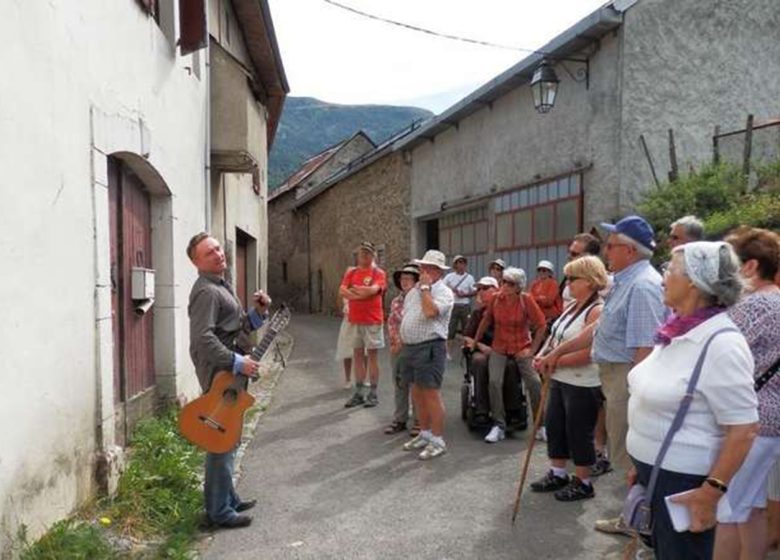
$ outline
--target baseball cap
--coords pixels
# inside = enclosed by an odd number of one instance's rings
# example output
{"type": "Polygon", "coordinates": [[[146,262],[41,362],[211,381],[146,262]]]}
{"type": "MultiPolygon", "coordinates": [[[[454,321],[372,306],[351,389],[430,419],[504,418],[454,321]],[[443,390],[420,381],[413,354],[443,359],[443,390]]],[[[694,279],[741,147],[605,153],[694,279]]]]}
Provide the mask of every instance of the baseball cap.
{"type": "Polygon", "coordinates": [[[621,219],[615,224],[601,223],[601,228],[610,233],[621,234],[625,235],[650,250],[655,250],[656,246],[654,231],[652,227],[646,220],[639,216],[631,215],[621,219]]]}

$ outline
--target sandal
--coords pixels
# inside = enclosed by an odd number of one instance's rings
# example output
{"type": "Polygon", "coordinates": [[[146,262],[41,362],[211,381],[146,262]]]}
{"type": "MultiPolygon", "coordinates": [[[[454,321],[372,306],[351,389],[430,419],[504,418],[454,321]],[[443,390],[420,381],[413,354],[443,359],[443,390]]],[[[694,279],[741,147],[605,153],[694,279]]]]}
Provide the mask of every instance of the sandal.
{"type": "Polygon", "coordinates": [[[406,425],[407,424],[395,421],[385,428],[384,433],[390,435],[402,432],[406,429],[406,425]]]}

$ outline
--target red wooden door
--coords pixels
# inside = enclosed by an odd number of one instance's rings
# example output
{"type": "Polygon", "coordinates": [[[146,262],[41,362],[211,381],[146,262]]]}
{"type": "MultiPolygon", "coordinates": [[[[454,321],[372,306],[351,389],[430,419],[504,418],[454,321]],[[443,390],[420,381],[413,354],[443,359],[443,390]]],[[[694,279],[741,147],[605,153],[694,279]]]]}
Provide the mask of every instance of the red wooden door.
{"type": "Polygon", "coordinates": [[[139,316],[135,312],[135,303],[132,298],[132,267],[152,268],[151,251],[151,206],[149,196],[140,180],[118,160],[109,159],[109,192],[111,224],[112,305],[115,349],[114,356],[115,402],[125,402],[154,385],[155,380],[153,346],[153,310],[139,316]]]}

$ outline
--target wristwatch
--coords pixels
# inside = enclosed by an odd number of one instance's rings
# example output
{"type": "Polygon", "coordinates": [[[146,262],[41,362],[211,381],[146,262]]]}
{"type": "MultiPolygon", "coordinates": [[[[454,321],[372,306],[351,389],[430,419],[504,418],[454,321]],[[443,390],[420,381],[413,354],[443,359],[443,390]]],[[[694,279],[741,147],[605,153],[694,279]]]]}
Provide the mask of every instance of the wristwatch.
{"type": "Polygon", "coordinates": [[[423,284],[418,288],[422,291],[429,291],[431,290],[431,286],[426,284],[423,284]]]}

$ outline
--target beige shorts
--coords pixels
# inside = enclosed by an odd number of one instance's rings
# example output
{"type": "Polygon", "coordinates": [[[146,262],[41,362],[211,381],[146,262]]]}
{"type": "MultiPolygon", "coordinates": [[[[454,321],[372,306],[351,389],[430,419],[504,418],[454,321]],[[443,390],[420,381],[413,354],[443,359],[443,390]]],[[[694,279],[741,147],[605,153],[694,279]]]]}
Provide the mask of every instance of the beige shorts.
{"type": "Polygon", "coordinates": [[[380,349],[385,347],[384,334],[383,325],[358,325],[349,323],[346,329],[345,338],[349,343],[353,349],[357,348],[374,349],[380,349]]]}

